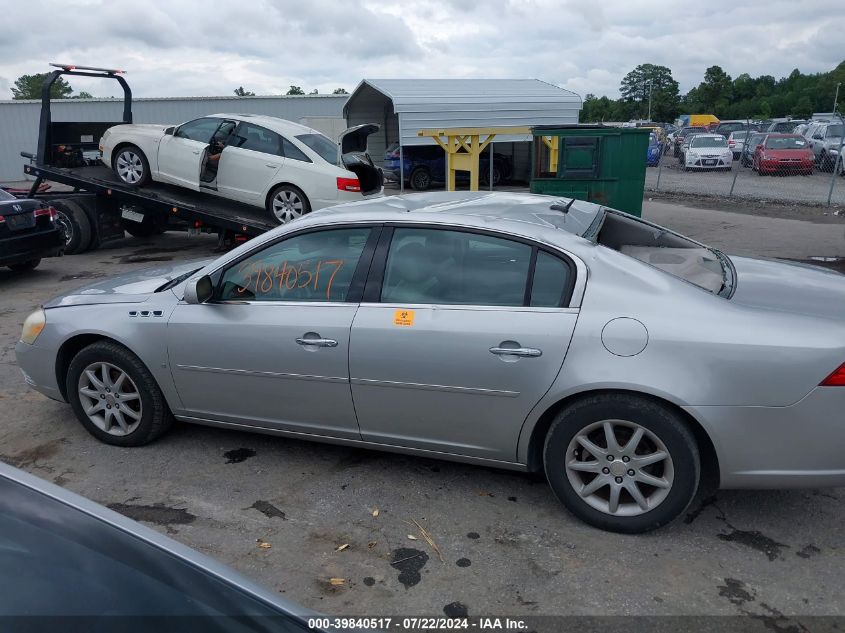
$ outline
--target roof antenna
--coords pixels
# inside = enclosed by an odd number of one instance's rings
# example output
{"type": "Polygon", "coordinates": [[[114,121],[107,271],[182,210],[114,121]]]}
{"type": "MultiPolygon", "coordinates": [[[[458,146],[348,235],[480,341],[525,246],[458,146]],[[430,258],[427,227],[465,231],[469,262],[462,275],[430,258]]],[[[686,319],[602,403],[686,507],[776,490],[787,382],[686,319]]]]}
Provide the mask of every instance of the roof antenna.
{"type": "Polygon", "coordinates": [[[557,204],[552,204],[550,207],[551,210],[561,211],[562,213],[567,214],[575,201],[575,198],[573,198],[565,205],[557,204]]]}

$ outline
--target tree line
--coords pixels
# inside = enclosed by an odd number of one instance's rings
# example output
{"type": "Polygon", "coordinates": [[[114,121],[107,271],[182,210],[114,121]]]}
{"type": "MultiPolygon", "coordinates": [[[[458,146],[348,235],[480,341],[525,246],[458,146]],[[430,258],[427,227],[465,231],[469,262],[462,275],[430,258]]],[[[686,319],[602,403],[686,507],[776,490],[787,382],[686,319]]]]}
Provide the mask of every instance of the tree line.
{"type": "MultiPolygon", "coordinates": [[[[41,99],[42,86],[49,73],[34,73],[20,76],[11,88],[12,95],[14,100],[41,99]]],[[[58,77],[51,87],[51,99],[80,98],[94,98],[90,93],[83,91],[74,94],[74,90],[70,83],[62,77],[58,77]]],[[[285,95],[306,95],[305,91],[299,86],[291,85],[285,95]]],[[[242,85],[233,91],[236,96],[256,96],[256,93],[245,89],[242,85]]],[[[350,94],[342,87],[334,90],[331,94],[340,95],[350,94]]],[[[314,89],[307,94],[318,94],[318,90],[314,89]]]]}
{"type": "Polygon", "coordinates": [[[682,96],[669,67],[642,63],[625,75],[620,84],[620,98],[614,99],[587,94],[584,100],[580,118],[582,122],[621,121],[647,118],[649,97],[651,93],[651,120],[671,123],[681,114],[713,114],[721,119],[765,119],[776,117],[808,118],[815,112],[831,112],[838,82],[845,84],[845,60],[831,71],[806,75],[796,68],[786,77],[778,79],[770,75],[752,77],[746,72],[733,78],[718,65],[707,68],[701,83],[682,96]]]}

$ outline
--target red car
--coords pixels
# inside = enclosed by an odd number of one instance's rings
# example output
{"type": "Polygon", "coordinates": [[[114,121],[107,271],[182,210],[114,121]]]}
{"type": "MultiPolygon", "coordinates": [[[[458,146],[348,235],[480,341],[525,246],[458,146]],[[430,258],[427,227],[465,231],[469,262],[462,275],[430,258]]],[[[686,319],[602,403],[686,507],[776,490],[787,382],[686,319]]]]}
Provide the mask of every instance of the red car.
{"type": "Polygon", "coordinates": [[[812,174],[814,166],[814,154],[806,139],[800,135],[792,134],[768,134],[760,145],[755,148],[753,159],[753,169],[761,176],[769,174],[774,175],[783,175],[795,173],[806,175],[812,174]]]}

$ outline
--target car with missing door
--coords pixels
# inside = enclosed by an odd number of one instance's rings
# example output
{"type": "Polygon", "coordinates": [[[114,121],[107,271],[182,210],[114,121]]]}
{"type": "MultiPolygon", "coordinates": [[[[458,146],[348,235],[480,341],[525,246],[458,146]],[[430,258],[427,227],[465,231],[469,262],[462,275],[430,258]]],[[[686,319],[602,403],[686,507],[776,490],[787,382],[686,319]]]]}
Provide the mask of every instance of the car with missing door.
{"type": "Polygon", "coordinates": [[[380,127],[374,124],[359,125],[345,131],[336,143],[316,130],[276,117],[247,114],[216,114],[195,119],[179,125],[127,124],[113,126],[103,133],[99,146],[104,164],[112,168],[120,182],[133,187],[142,187],[153,181],[175,185],[263,208],[271,218],[281,224],[323,207],[383,194],[383,177],[366,152],[367,137],[380,127]]]}
{"type": "Polygon", "coordinates": [[[69,403],[82,425],[99,440],[117,446],[140,446],[162,437],[175,420],[527,471],[544,471],[555,494],[576,516],[603,529],[637,533],[668,523],[684,511],[698,491],[717,485],[726,488],[815,487],[845,485],[842,415],[845,404],[845,276],[801,264],[729,256],[665,228],[606,207],[582,201],[518,193],[432,192],[337,205],[279,227],[213,260],[148,269],[105,280],[48,301],[27,318],[15,353],[27,384],[49,397],[69,403]]]}

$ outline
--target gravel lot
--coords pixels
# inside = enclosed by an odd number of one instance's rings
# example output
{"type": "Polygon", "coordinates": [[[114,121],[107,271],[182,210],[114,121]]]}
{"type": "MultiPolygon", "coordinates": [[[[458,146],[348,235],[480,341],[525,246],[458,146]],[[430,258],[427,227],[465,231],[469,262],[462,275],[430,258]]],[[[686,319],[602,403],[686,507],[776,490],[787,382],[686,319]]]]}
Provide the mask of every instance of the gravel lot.
{"type": "MultiPolygon", "coordinates": [[[[826,204],[832,177],[831,173],[818,171],[809,176],[794,175],[784,176],[759,176],[752,169],[743,167],[734,160],[732,172],[710,171],[696,171],[684,172],[670,152],[662,157],[661,166],[646,168],[646,190],[720,197],[728,197],[735,175],[736,177],[733,194],[738,204],[746,200],[776,201],[782,203],[793,203],[826,204]]],[[[831,201],[836,205],[845,205],[845,178],[837,176],[831,201]]]]}
{"type": "MultiPolygon", "coordinates": [[[[112,507],[230,565],[306,606],[331,614],[502,614],[513,615],[752,614],[769,630],[801,630],[803,616],[845,613],[841,576],[845,555],[841,537],[845,505],[845,490],[725,492],[697,504],[682,521],[644,537],[607,534],[581,524],[558,505],[542,478],[471,466],[186,425],[146,448],[124,449],[102,445],[84,431],[67,407],[26,389],[12,353],[25,315],[50,296],[96,279],[156,263],[209,256],[216,244],[215,238],[166,234],[152,243],[126,238],[97,252],[45,261],[39,269],[23,276],[0,270],[0,459],[112,507]],[[412,522],[425,526],[444,555],[442,562],[412,522]],[[327,582],[333,576],[347,579],[340,587],[327,582]],[[257,547],[258,538],[271,544],[270,549],[257,547]]],[[[647,203],[645,216],[693,234],[729,251],[771,255],[774,248],[795,258],[844,256],[842,230],[823,224],[734,214],[660,203],[647,203]]]]}

